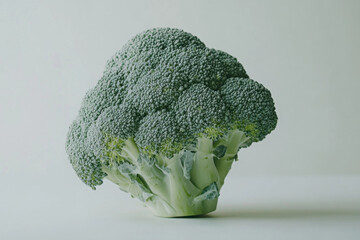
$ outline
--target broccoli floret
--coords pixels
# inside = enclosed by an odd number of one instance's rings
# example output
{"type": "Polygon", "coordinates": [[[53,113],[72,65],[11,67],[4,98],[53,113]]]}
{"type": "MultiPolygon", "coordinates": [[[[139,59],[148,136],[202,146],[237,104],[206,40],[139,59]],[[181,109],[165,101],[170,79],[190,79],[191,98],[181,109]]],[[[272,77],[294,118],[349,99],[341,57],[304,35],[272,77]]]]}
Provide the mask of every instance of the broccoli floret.
{"type": "Polygon", "coordinates": [[[208,48],[196,37],[179,29],[157,28],[145,31],[137,35],[131,40],[107,62],[103,75],[96,86],[87,93],[83,101],[77,118],[71,125],[67,136],[66,149],[71,163],[79,178],[93,189],[102,184],[105,178],[117,184],[119,188],[137,198],[152,210],[155,215],[167,217],[201,215],[215,210],[220,190],[224,183],[225,178],[237,156],[239,150],[264,139],[277,125],[277,117],[271,93],[262,85],[250,79],[243,67],[235,58],[224,52],[208,48]]]}
{"type": "Polygon", "coordinates": [[[252,141],[255,142],[260,141],[276,127],[277,119],[273,100],[270,91],[265,88],[264,86],[249,78],[231,78],[226,80],[225,84],[221,88],[221,94],[225,102],[229,109],[233,114],[232,118],[234,123],[237,125],[237,128],[245,132],[250,136],[252,141]]]}

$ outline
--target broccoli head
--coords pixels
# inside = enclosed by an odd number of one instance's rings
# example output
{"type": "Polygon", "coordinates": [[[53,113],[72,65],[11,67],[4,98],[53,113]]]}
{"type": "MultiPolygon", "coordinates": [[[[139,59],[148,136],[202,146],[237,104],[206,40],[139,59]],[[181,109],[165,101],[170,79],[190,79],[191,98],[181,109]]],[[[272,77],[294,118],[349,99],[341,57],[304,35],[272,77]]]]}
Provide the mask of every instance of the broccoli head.
{"type": "Polygon", "coordinates": [[[249,78],[243,67],[235,58],[224,52],[208,48],[196,37],[179,29],[163,28],[155,28],[140,33],[131,40],[107,62],[103,75],[94,88],[87,92],[78,115],[71,125],[67,137],[66,148],[71,164],[81,180],[93,189],[102,184],[105,178],[117,184],[119,188],[137,198],[152,210],[155,215],[167,217],[201,215],[215,210],[221,187],[239,150],[263,139],[276,127],[277,117],[271,93],[261,84],[249,78]]]}

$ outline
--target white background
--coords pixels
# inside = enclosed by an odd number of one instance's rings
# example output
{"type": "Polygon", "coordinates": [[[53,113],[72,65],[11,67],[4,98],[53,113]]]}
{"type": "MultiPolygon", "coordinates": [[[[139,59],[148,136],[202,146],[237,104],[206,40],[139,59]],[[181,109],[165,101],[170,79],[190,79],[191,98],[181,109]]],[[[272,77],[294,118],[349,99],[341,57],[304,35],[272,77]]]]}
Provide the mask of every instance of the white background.
{"type": "MultiPolygon", "coordinates": [[[[359,146],[360,98],[360,1],[274,1],[68,1],[0,1],[0,218],[2,239],[51,239],[56,236],[60,239],[86,235],[88,228],[94,229],[98,225],[104,236],[128,239],[140,230],[126,222],[145,225],[150,221],[161,229],[159,224],[171,224],[173,230],[199,225],[202,232],[215,230],[218,223],[229,226],[234,230],[242,228],[241,233],[249,239],[257,237],[258,225],[265,231],[263,236],[280,237],[282,231],[289,240],[300,236],[296,232],[322,237],[321,229],[331,237],[339,236],[332,231],[354,237],[359,236],[359,232],[353,232],[339,224],[343,219],[334,219],[329,209],[317,211],[317,207],[340,196],[345,197],[329,207],[359,203],[359,179],[355,176],[360,174],[359,146]],[[160,220],[150,216],[125,194],[121,193],[108,182],[94,192],[80,182],[68,162],[64,147],[67,128],[76,116],[85,92],[94,85],[101,76],[107,59],[135,34],[152,27],[177,27],[196,35],[209,47],[226,51],[237,58],[244,66],[250,76],[271,90],[276,106],[279,119],[277,129],[262,142],[239,152],[239,160],[232,169],[221,197],[216,223],[210,219],[160,220]],[[305,211],[326,220],[326,224],[309,222],[305,211]],[[299,208],[302,200],[317,203],[310,208],[299,208]],[[287,199],[295,204],[286,209],[278,210],[287,199]],[[284,219],[291,217],[289,228],[279,222],[279,218],[284,219]],[[223,214],[233,207],[237,208],[238,214],[223,214]],[[302,195],[292,184],[305,188],[302,195]],[[246,203],[258,202],[260,198],[264,201],[259,206],[246,203]],[[100,225],[96,219],[106,219],[100,225]],[[267,197],[275,202],[267,204],[267,197]],[[277,188],[282,194],[275,194],[277,188]]],[[[144,237],[155,233],[149,228],[144,228],[144,237]]],[[[96,239],[100,236],[90,231],[87,236],[96,239]]],[[[356,222],[348,219],[347,228],[356,222]]]]}

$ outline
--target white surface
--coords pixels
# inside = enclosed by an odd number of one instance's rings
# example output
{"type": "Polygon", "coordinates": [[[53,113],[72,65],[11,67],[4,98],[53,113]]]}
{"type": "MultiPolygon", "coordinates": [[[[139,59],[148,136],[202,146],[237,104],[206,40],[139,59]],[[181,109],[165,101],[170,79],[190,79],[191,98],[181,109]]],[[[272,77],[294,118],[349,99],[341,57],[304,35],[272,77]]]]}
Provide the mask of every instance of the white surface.
{"type": "Polygon", "coordinates": [[[178,239],[256,239],[293,240],[297,239],[336,240],[340,239],[355,240],[360,239],[360,176],[334,177],[237,177],[230,176],[222,190],[218,207],[216,211],[203,218],[182,218],[172,219],[153,217],[147,209],[141,206],[138,201],[121,192],[111,183],[107,182],[95,192],[80,185],[76,188],[68,189],[55,184],[53,188],[45,189],[39,186],[24,184],[22,188],[5,189],[5,193],[2,197],[0,225],[0,239],[8,240],[33,239],[39,240],[46,239],[85,239],[89,240],[104,239],[155,239],[159,240],[178,239]]]}

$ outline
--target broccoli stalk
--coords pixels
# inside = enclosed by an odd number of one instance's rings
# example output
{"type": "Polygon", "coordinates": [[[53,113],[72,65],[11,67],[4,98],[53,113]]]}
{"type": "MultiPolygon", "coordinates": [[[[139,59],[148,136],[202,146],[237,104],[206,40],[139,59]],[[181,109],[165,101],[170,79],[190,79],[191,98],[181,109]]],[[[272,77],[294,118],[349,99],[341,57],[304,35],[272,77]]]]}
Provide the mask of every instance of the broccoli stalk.
{"type": "Polygon", "coordinates": [[[151,156],[140,153],[139,148],[131,137],[125,141],[114,137],[109,137],[105,146],[102,161],[103,171],[107,174],[106,178],[118,185],[121,190],[129,193],[144,203],[155,215],[165,217],[200,215],[215,211],[220,190],[235,158],[239,148],[244,147],[249,139],[245,134],[236,128],[220,139],[213,140],[209,137],[203,136],[197,138],[196,144],[187,146],[179,152],[169,157],[162,155],[151,156]]]}

